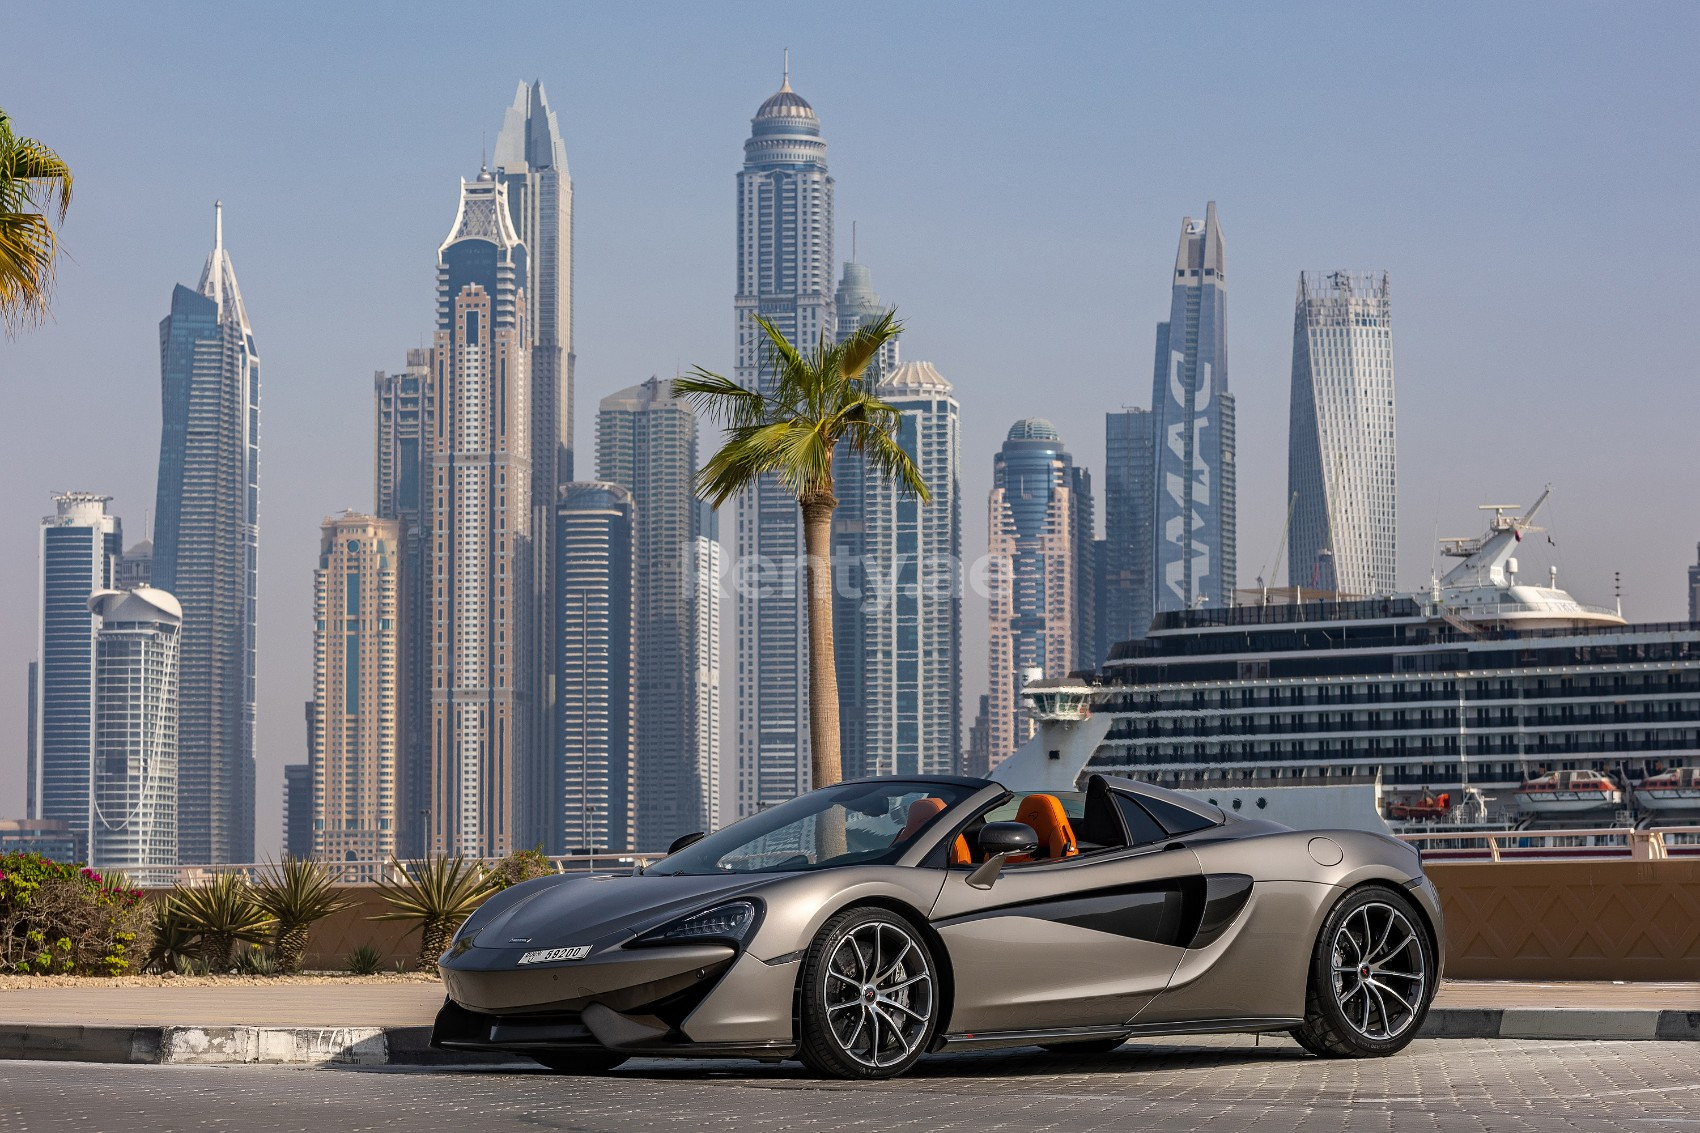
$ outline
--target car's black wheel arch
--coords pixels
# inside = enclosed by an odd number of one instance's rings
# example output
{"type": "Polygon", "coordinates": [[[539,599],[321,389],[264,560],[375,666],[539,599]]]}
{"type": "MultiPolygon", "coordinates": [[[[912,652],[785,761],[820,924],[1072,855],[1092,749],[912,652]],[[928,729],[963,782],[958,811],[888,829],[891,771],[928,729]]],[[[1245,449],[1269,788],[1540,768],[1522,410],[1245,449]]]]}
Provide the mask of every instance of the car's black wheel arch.
{"type": "MultiPolygon", "coordinates": [[[[877,896],[854,899],[832,909],[822,917],[823,924],[842,913],[864,908],[884,910],[901,917],[923,937],[935,960],[939,979],[939,1018],[929,1051],[939,1049],[947,1031],[954,1003],[954,976],[951,962],[942,937],[919,910],[899,899],[877,896]]],[[[792,1025],[794,1041],[801,1041],[801,1006],[806,965],[800,964],[793,990],[792,1025]]]]}

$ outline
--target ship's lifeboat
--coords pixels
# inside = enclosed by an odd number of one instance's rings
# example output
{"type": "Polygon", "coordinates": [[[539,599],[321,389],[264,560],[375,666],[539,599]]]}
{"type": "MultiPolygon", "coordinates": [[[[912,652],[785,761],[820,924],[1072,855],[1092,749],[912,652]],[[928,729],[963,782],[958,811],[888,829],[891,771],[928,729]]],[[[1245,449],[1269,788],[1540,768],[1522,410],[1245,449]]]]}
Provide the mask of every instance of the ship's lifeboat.
{"type": "Polygon", "coordinates": [[[1552,772],[1523,781],[1515,796],[1521,811],[1537,814],[1555,814],[1585,812],[1621,806],[1624,794],[1610,779],[1596,770],[1569,770],[1552,772]]]}
{"type": "Polygon", "coordinates": [[[1451,809],[1451,793],[1443,792],[1437,796],[1426,793],[1419,798],[1393,801],[1388,806],[1388,817],[1393,820],[1414,821],[1434,821],[1445,817],[1451,809]]]}
{"type": "Polygon", "coordinates": [[[1643,779],[1634,787],[1634,800],[1642,809],[1655,812],[1700,809],[1700,767],[1686,767],[1673,769],[1643,779]]]}

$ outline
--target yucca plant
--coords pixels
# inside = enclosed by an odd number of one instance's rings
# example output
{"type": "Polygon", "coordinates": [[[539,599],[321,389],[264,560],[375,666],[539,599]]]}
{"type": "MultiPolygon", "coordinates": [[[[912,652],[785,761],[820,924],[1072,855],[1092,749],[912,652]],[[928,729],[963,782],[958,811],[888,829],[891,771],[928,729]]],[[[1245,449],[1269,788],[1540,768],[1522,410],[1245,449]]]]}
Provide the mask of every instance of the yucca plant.
{"type": "Polygon", "coordinates": [[[254,902],[273,919],[272,956],[278,974],[294,974],[298,971],[312,925],[333,913],[349,907],[351,902],[338,895],[329,872],[321,863],[286,855],[280,864],[267,866],[254,890],[254,902]]]}
{"type": "Polygon", "coordinates": [[[379,882],[380,896],[393,910],[370,919],[385,921],[412,922],[421,935],[418,963],[421,969],[430,970],[447,946],[456,929],[492,891],[482,866],[459,855],[451,857],[440,855],[405,864],[392,859],[389,876],[379,882]]]}
{"type": "Polygon", "coordinates": [[[348,973],[356,975],[374,975],[380,970],[382,955],[376,947],[370,943],[364,943],[351,951],[346,962],[348,973]]]}
{"type": "Polygon", "coordinates": [[[168,895],[153,903],[152,939],[145,966],[149,970],[165,973],[181,973],[191,966],[197,955],[200,935],[174,896],[168,895]]]}
{"type": "Polygon", "coordinates": [[[274,918],[256,903],[251,886],[239,874],[218,874],[208,884],[175,890],[172,896],[179,904],[187,921],[199,933],[201,958],[209,972],[222,973],[231,970],[235,945],[239,942],[263,942],[267,937],[274,918]]]}

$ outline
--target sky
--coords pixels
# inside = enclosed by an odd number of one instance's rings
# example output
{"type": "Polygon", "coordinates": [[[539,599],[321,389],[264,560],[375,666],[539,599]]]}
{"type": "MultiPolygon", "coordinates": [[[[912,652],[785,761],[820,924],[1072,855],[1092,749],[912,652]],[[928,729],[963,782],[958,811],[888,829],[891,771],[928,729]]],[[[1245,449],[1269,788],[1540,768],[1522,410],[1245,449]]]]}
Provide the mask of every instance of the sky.
{"type": "MultiPolygon", "coordinates": [[[[1271,564],[1284,516],[1293,298],[1301,270],[1384,269],[1391,273],[1398,401],[1400,585],[1425,586],[1436,536],[1477,534],[1480,503],[1530,503],[1548,482],[1555,489],[1523,571],[1542,580],[1550,564],[1580,600],[1610,605],[1619,572],[1625,614],[1638,622],[1682,619],[1695,548],[1700,277],[1700,8],[1690,4],[1191,4],[853,3],[99,5],[63,2],[11,7],[0,99],[18,131],[56,147],[77,176],[53,321],[0,345],[0,587],[21,597],[0,607],[0,817],[24,813],[25,666],[37,651],[38,524],[61,489],[107,492],[133,543],[153,501],[159,434],[158,327],[175,283],[195,284],[211,244],[215,198],[263,360],[258,829],[261,853],[278,851],[282,765],[305,759],[302,705],[310,694],[311,575],[323,516],[372,504],[371,376],[430,340],[435,252],[520,80],[541,78],[562,124],[573,180],[579,474],[593,468],[594,405],[606,393],[695,364],[731,369],[735,181],[751,114],[778,85],[787,47],[793,85],[820,114],[836,188],[838,259],[848,259],[851,221],[876,287],[907,322],[903,357],[930,361],[955,384],[964,423],[964,549],[983,552],[992,455],[1014,419],[1045,415],[1101,486],[1105,410],[1150,404],[1154,325],[1165,317],[1180,220],[1217,201],[1227,254],[1229,382],[1237,397],[1241,585],[1271,564]]],[[[971,702],[985,687],[984,605],[965,609],[965,690],[971,702]]]]}

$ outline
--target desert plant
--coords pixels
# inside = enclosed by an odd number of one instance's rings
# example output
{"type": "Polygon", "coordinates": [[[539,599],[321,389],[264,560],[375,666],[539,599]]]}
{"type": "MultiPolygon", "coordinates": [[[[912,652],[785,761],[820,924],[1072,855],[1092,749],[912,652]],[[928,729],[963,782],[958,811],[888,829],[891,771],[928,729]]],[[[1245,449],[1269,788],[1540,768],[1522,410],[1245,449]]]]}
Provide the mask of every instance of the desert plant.
{"type": "Polygon", "coordinates": [[[254,902],[273,918],[272,954],[279,974],[293,974],[298,971],[312,925],[330,914],[349,907],[351,902],[338,895],[328,870],[319,862],[286,856],[281,863],[267,867],[254,891],[254,902]]]}
{"type": "Polygon", "coordinates": [[[347,970],[353,975],[372,975],[379,971],[382,961],[382,955],[376,947],[369,943],[365,943],[354,949],[349,955],[346,962],[347,970]]]}
{"type": "Polygon", "coordinates": [[[673,382],[672,391],[723,426],[723,444],[702,467],[697,478],[698,494],[717,507],[771,476],[800,505],[806,556],[811,782],[816,789],[841,781],[839,705],[834,654],[831,532],[835,507],[834,459],[840,447],[859,455],[871,482],[882,482],[925,503],[931,497],[921,473],[896,436],[903,411],[879,398],[867,377],[868,368],[902,328],[891,311],[835,344],[823,333],[813,354],[806,357],[775,325],[758,316],[756,323],[768,339],[769,371],[759,388],[750,388],[700,367],[673,382]]]}
{"type": "Polygon", "coordinates": [[[199,933],[171,894],[152,902],[152,938],[145,964],[147,970],[160,972],[186,974],[198,957],[199,933]]]}
{"type": "Polygon", "coordinates": [[[140,895],[121,874],[105,875],[77,865],[54,862],[33,853],[0,854],[0,972],[117,975],[128,971],[134,956],[148,949],[150,912],[140,895]]]}
{"type": "Polygon", "coordinates": [[[217,874],[209,883],[187,888],[179,887],[171,894],[200,940],[200,957],[209,971],[217,973],[227,972],[233,966],[235,945],[239,942],[261,942],[267,938],[274,918],[256,903],[252,887],[238,873],[217,874]]]}
{"type": "Polygon", "coordinates": [[[239,975],[269,977],[280,973],[273,952],[260,944],[250,944],[236,952],[235,969],[239,975]]]}
{"type": "Polygon", "coordinates": [[[534,849],[515,851],[502,859],[486,873],[487,882],[493,891],[499,891],[521,883],[555,873],[554,866],[540,846],[534,849]]]}
{"type": "Polygon", "coordinates": [[[420,933],[419,968],[429,970],[446,947],[454,932],[465,919],[492,891],[481,866],[458,855],[451,858],[440,855],[405,864],[391,859],[390,876],[379,882],[380,895],[393,910],[370,919],[385,921],[412,922],[420,933]]]}

